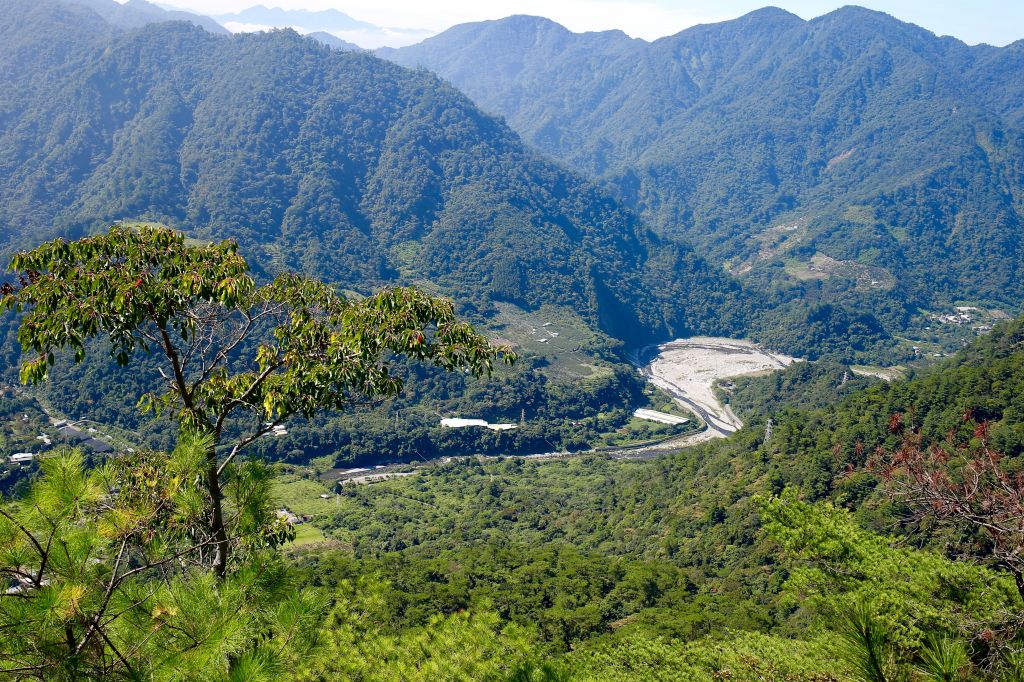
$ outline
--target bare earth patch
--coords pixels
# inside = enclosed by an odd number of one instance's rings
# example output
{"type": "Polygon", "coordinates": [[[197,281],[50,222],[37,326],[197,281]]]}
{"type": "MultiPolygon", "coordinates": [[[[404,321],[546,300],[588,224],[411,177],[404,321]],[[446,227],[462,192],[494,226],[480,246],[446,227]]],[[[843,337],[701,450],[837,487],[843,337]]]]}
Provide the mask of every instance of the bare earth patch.
{"type": "Polygon", "coordinates": [[[711,337],[694,337],[678,340],[658,346],[658,354],[640,370],[650,382],[669,393],[686,408],[696,413],[707,425],[707,437],[721,437],[729,435],[742,427],[742,421],[726,406],[721,404],[714,393],[713,386],[718,380],[785,368],[794,362],[794,358],[765,350],[750,341],[711,337]]]}
{"type": "Polygon", "coordinates": [[[865,365],[853,366],[850,368],[855,375],[878,378],[888,382],[901,379],[905,376],[906,371],[906,367],[900,366],[885,367],[865,365]]]}
{"type": "Polygon", "coordinates": [[[809,261],[787,261],[785,270],[787,274],[799,280],[827,280],[834,276],[855,280],[857,289],[862,290],[890,290],[895,286],[896,280],[889,271],[884,268],[862,264],[856,261],[838,260],[817,252],[809,261]]]}

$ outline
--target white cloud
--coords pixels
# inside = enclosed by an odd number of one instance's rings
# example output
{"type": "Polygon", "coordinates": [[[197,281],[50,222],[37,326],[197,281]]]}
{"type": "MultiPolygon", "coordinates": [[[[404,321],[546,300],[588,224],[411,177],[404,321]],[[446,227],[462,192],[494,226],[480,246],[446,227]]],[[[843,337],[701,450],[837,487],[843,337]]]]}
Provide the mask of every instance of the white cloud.
{"type": "Polygon", "coordinates": [[[458,23],[488,19],[497,19],[514,14],[529,14],[547,17],[575,31],[592,31],[618,28],[633,36],[651,39],[681,30],[696,23],[727,18],[722,15],[670,9],[653,1],[605,0],[497,0],[486,3],[471,3],[460,0],[435,0],[429,3],[411,2],[395,2],[383,3],[370,0],[348,0],[342,11],[379,25],[406,27],[420,27],[438,32],[458,23]]]}
{"type": "MultiPolygon", "coordinates": [[[[464,0],[435,0],[428,2],[408,0],[278,0],[171,0],[171,4],[200,13],[219,14],[239,11],[260,3],[290,9],[324,10],[334,8],[360,20],[391,29],[391,34],[367,35],[362,40],[390,45],[409,44],[459,23],[501,18],[514,14],[529,14],[547,17],[576,32],[620,29],[632,36],[650,40],[679,31],[694,24],[731,18],[725,13],[673,9],[653,0],[522,0],[493,0],[489,2],[468,2],[464,0]]],[[[353,41],[371,49],[380,45],[363,44],[357,35],[353,41]]],[[[251,30],[239,26],[228,26],[230,30],[251,30]]]]}
{"type": "Polygon", "coordinates": [[[386,28],[378,30],[333,31],[333,35],[343,40],[353,43],[365,49],[375,49],[381,47],[402,47],[418,43],[436,33],[436,31],[410,30],[398,30],[386,28]]]}
{"type": "MultiPolygon", "coordinates": [[[[391,29],[393,34],[381,33],[364,37],[368,47],[408,44],[412,30],[418,38],[442,31],[458,23],[500,18],[514,14],[530,14],[548,17],[575,31],[620,29],[633,36],[649,40],[676,33],[693,25],[731,19],[765,5],[778,5],[807,19],[826,13],[853,0],[430,0],[157,0],[204,14],[220,14],[242,10],[257,4],[312,10],[337,9],[358,19],[391,29]]],[[[959,0],[855,0],[860,3],[891,13],[902,20],[918,23],[940,34],[949,33],[973,43],[984,39],[999,46],[1022,37],[1020,27],[1024,21],[1024,4],[1014,0],[973,0],[969,3],[959,0]]]]}
{"type": "MultiPolygon", "coordinates": [[[[382,28],[380,29],[363,29],[347,31],[330,31],[331,34],[341,39],[355,44],[365,49],[374,49],[385,46],[392,47],[400,47],[415,44],[431,36],[434,32],[410,30],[397,30],[382,28]]],[[[246,33],[272,30],[275,26],[238,22],[223,22],[223,26],[233,33],[246,33]]],[[[303,35],[321,30],[316,27],[294,26],[292,28],[303,35]]]]}
{"type": "Polygon", "coordinates": [[[274,27],[269,25],[253,24],[238,22],[223,22],[222,25],[227,29],[233,33],[246,33],[272,30],[274,27]]]}

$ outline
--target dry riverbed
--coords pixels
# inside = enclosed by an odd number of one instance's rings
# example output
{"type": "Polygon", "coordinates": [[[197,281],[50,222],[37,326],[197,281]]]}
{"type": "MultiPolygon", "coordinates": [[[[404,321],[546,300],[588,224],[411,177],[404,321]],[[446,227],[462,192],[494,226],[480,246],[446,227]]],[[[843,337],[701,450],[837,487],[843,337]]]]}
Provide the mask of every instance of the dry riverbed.
{"type": "Polygon", "coordinates": [[[749,341],[712,337],[695,337],[675,341],[646,349],[640,354],[641,372],[653,384],[671,394],[681,405],[697,414],[708,426],[703,433],[705,438],[727,436],[742,427],[742,422],[727,405],[722,405],[714,394],[713,387],[716,381],[746,375],[781,369],[797,360],[791,357],[768,351],[749,341]]]}

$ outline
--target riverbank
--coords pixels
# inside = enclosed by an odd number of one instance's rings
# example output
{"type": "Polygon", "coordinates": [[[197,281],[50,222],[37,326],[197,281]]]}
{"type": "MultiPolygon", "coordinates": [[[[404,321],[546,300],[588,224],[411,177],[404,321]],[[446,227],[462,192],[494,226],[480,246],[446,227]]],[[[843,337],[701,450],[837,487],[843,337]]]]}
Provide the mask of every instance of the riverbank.
{"type": "Polygon", "coordinates": [[[723,405],[716,396],[713,389],[717,381],[784,368],[798,360],[785,355],[768,351],[749,341],[715,337],[694,337],[645,348],[637,354],[640,372],[653,384],[673,396],[681,405],[695,414],[706,423],[705,439],[727,436],[742,428],[742,422],[727,405],[723,405]]]}

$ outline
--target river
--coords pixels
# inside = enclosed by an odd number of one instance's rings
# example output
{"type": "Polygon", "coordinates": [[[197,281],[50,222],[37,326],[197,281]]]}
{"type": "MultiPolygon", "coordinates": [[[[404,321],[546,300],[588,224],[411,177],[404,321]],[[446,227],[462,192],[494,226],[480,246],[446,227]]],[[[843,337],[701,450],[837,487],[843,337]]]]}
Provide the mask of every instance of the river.
{"type": "Polygon", "coordinates": [[[728,436],[742,427],[742,422],[727,405],[723,405],[714,394],[713,385],[720,380],[782,369],[798,360],[785,355],[768,351],[749,341],[715,337],[694,337],[646,347],[633,356],[640,371],[651,383],[670,394],[682,406],[696,414],[707,425],[703,439],[728,436]]]}

